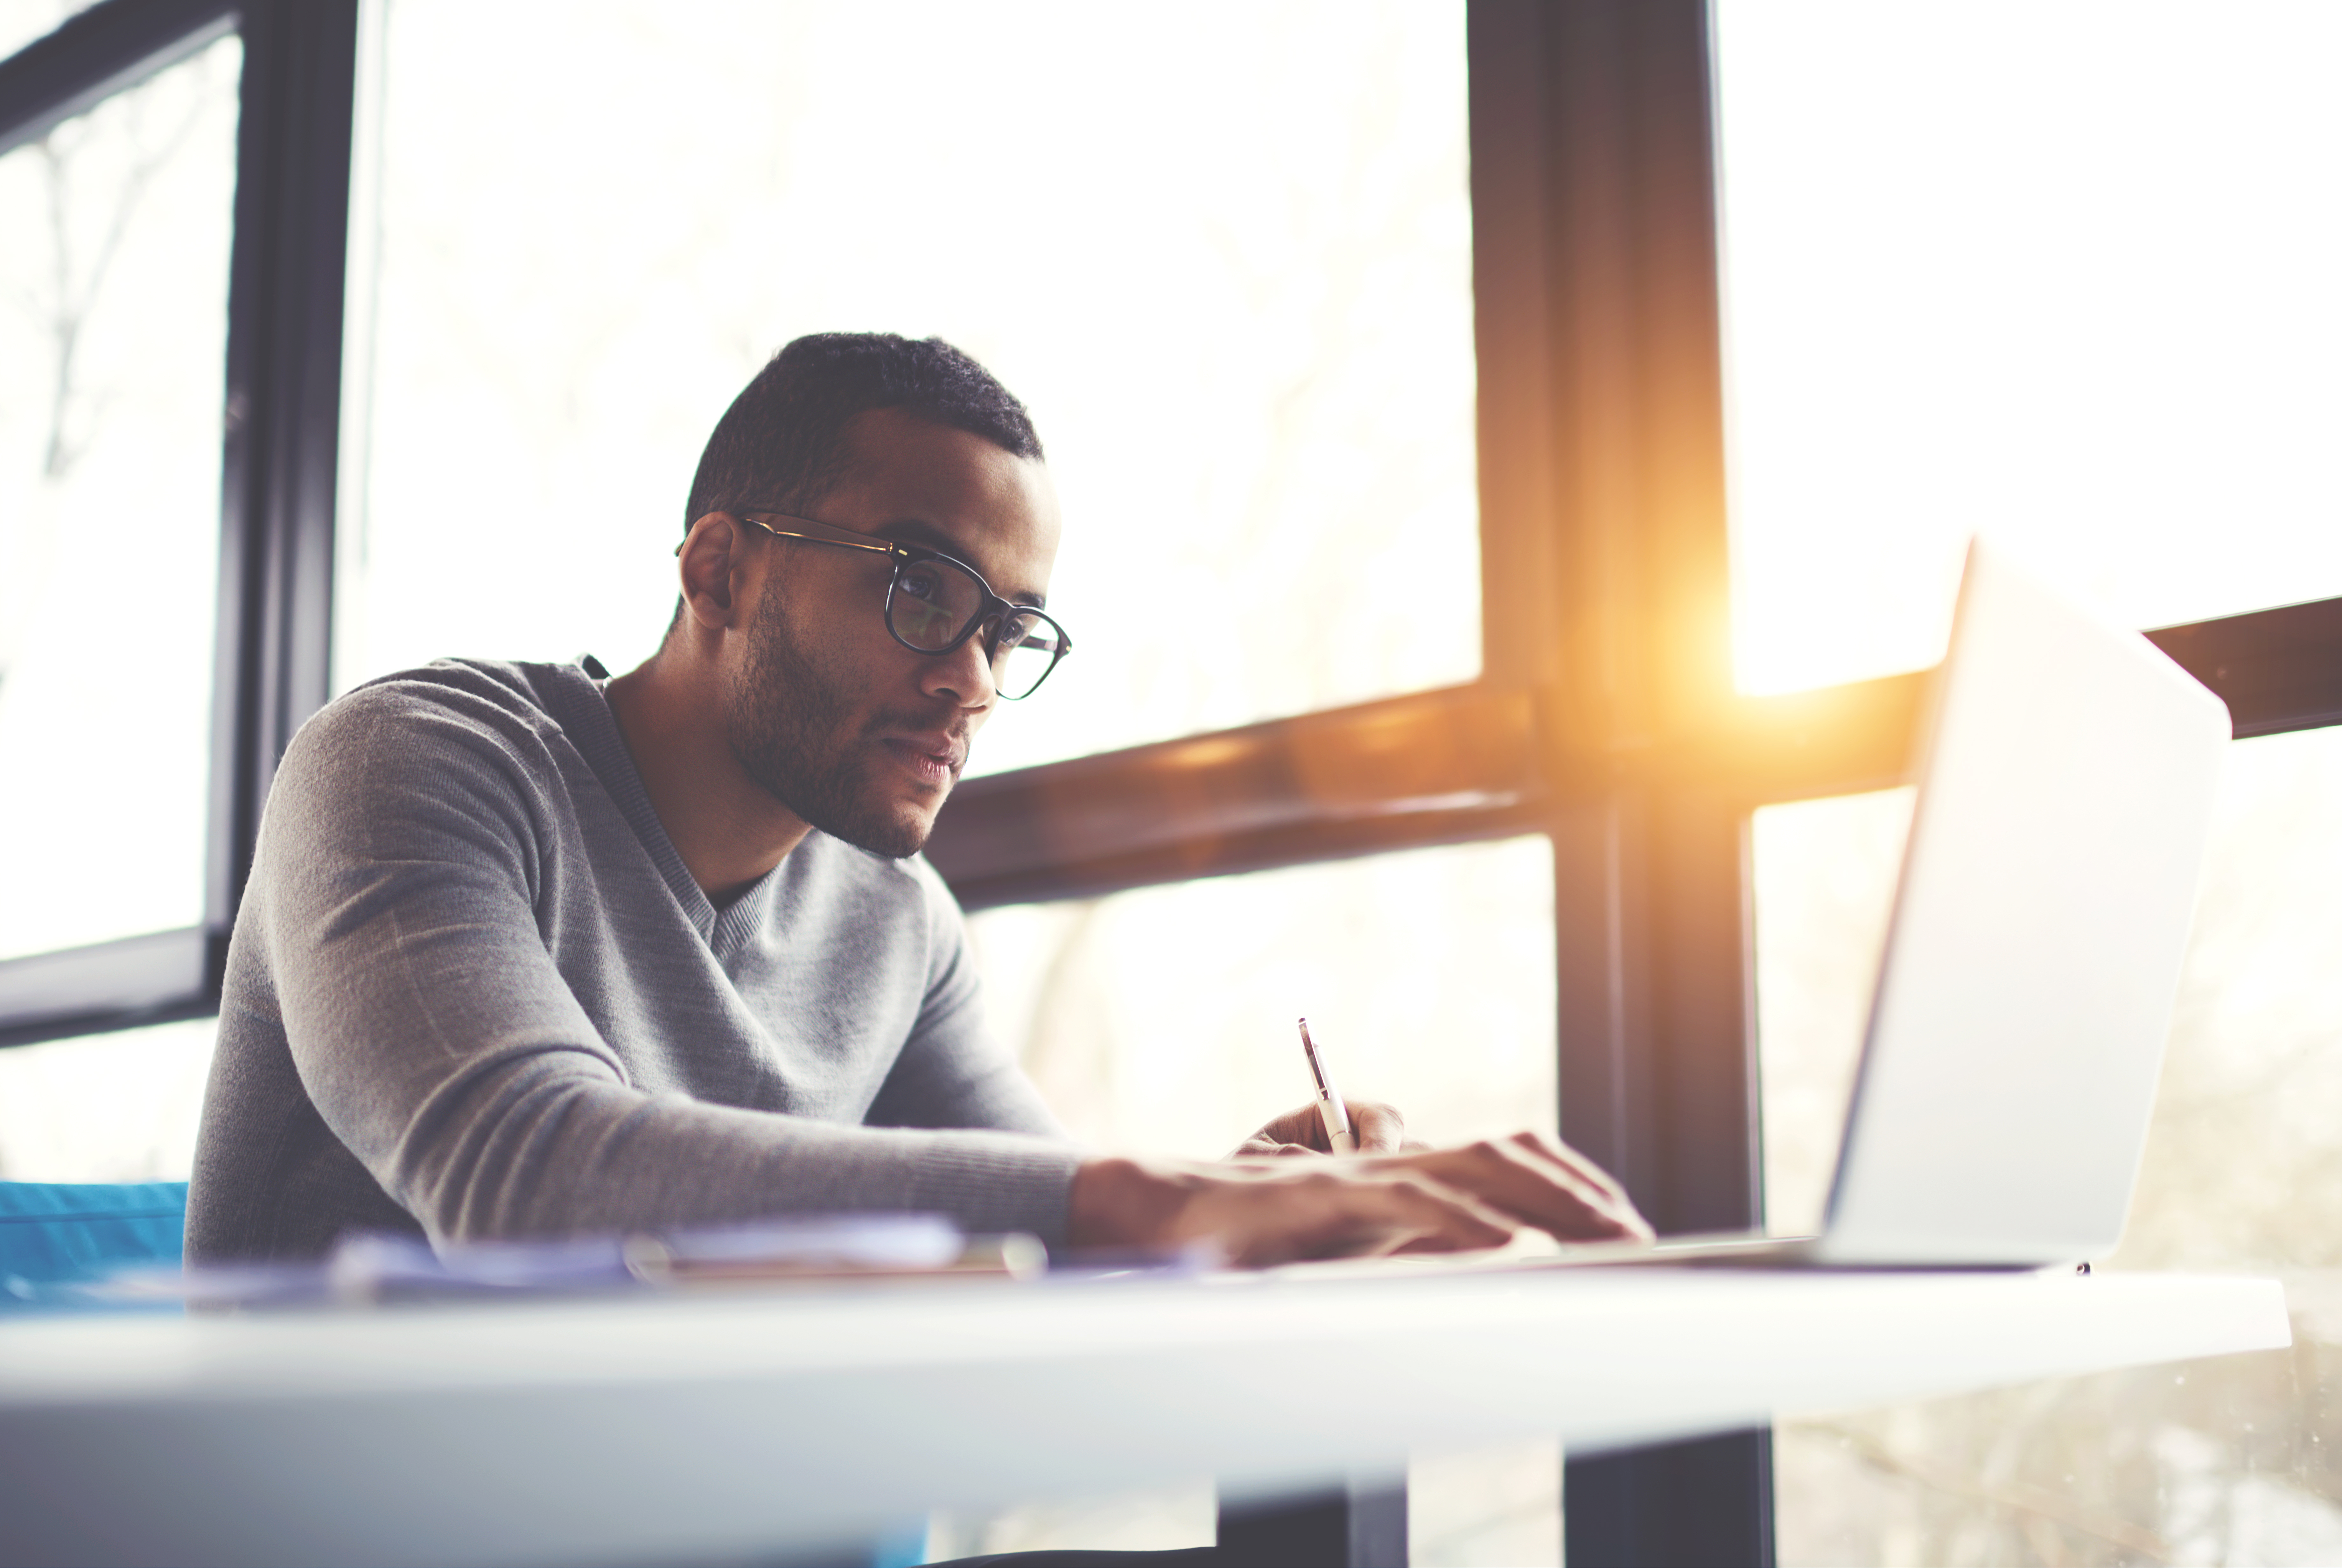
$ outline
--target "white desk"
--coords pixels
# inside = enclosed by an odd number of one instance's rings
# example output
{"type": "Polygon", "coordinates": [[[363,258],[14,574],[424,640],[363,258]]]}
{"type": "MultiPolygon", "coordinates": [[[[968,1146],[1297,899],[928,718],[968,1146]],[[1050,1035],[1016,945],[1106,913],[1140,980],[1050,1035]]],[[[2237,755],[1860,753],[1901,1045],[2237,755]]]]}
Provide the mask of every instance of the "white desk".
{"type": "Polygon", "coordinates": [[[1556,1433],[1575,1452],[1698,1434],[1797,1413],[2290,1343],[2281,1287],[2272,1280],[2145,1275],[1810,1274],[1637,1269],[1394,1281],[956,1284],[201,1320],[156,1317],[0,1320],[0,1561],[315,1562],[711,1560],[855,1538],[930,1507],[978,1508],[1214,1474],[1231,1496],[1334,1484],[1351,1467],[1396,1467],[1408,1450],[1556,1433]],[[1358,1369],[1356,1397],[1329,1408],[1310,1369],[1334,1361],[1358,1369]]]}

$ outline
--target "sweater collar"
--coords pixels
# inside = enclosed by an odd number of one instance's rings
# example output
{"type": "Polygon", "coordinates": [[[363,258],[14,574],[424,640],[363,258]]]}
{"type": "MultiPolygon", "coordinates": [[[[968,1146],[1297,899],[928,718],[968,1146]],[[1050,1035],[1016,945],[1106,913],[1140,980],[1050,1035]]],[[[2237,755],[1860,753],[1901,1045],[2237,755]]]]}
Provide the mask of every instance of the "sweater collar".
{"type": "Polygon", "coordinates": [[[728,952],[762,927],[782,870],[777,865],[719,911],[694,879],[654,808],[606,696],[607,674],[588,654],[572,664],[553,666],[555,717],[605,788],[703,940],[718,953],[728,952]]]}

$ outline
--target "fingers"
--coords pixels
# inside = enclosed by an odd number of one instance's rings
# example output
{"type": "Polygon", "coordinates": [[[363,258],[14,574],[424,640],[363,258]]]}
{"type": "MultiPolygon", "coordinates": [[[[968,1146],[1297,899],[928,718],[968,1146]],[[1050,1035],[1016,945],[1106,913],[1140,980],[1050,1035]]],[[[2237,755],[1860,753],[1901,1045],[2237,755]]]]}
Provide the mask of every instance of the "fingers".
{"type": "MultiPolygon", "coordinates": [[[[1276,1116],[1240,1145],[1233,1158],[1265,1152],[1267,1144],[1299,1145],[1324,1154],[1333,1152],[1319,1108],[1313,1103],[1276,1116]]],[[[1359,1153],[1395,1153],[1406,1145],[1405,1120],[1396,1107],[1374,1101],[1352,1101],[1346,1105],[1359,1153]]]]}
{"type": "Polygon", "coordinates": [[[1396,1222],[1370,1253],[1474,1250],[1504,1245],[1518,1229],[1504,1214],[1463,1192],[1419,1176],[1389,1183],[1348,1183],[1349,1190],[1363,1194],[1384,1194],[1392,1218],[1396,1222]]]}
{"type": "Polygon", "coordinates": [[[1267,1145],[1281,1146],[1297,1144],[1320,1153],[1331,1153],[1331,1144],[1325,1133],[1320,1114],[1314,1104],[1281,1114],[1266,1124],[1239,1147],[1238,1154],[1265,1150],[1267,1145]]]}
{"type": "Polygon", "coordinates": [[[1644,1240],[1654,1239],[1651,1228],[1639,1213],[1622,1184],[1605,1169],[1567,1145],[1532,1131],[1522,1131],[1507,1139],[1513,1149],[1536,1165],[1560,1169],[1574,1182],[1589,1186],[1608,1199],[1608,1205],[1629,1236],[1644,1240]]]}
{"type": "Polygon", "coordinates": [[[1403,1115],[1394,1107],[1381,1103],[1352,1101],[1347,1104],[1347,1109],[1358,1152],[1364,1154],[1397,1152],[1406,1145],[1406,1131],[1403,1115]]]}
{"type": "Polygon", "coordinates": [[[1581,1179],[1592,1183],[1630,1206],[1631,1203],[1622,1184],[1599,1165],[1571,1147],[1536,1132],[1524,1130],[1512,1135],[1512,1141],[1517,1145],[1562,1164],[1581,1179]]]}
{"type": "Polygon", "coordinates": [[[1459,1251],[1501,1245],[1517,1226],[1492,1206],[1421,1173],[1371,1171],[1359,1163],[1316,1160],[1299,1164],[1264,1163],[1196,1183],[1176,1224],[1182,1239],[1208,1235],[1217,1241],[1238,1266],[1257,1267],[1298,1260],[1379,1254],[1400,1251],[1459,1251]]]}
{"type": "Polygon", "coordinates": [[[1446,1149],[1391,1153],[1342,1161],[1314,1156],[1320,1151],[1265,1131],[1241,1147],[1237,1162],[1208,1166],[1106,1159],[1085,1163],[1068,1196],[1067,1235],[1076,1244],[1173,1244],[1209,1239],[1236,1265],[1255,1267],[1303,1259],[1476,1249],[1502,1245],[1524,1223],[1566,1240],[1649,1239],[1651,1232],[1616,1182],[1576,1153],[1547,1138],[1525,1134],[1446,1149]]]}
{"type": "Polygon", "coordinates": [[[1651,1239],[1653,1232],[1616,1182],[1575,1153],[1534,1134],[1440,1150],[1384,1157],[1381,1162],[1396,1167],[1419,1171],[1466,1193],[1509,1217],[1569,1241],[1651,1239]]]}
{"type": "Polygon", "coordinates": [[[1231,1161],[1267,1158],[1321,1157],[1323,1152],[1302,1144],[1276,1142],[1265,1130],[1240,1145],[1226,1158],[1231,1161]]]}

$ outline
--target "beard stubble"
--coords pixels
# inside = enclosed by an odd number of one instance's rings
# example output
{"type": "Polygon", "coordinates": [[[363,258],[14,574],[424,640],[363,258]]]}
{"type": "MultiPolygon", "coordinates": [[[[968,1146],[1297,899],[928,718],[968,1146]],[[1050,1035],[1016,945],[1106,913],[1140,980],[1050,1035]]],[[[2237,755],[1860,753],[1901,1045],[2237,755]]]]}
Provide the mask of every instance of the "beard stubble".
{"type": "Polygon", "coordinates": [[[826,834],[888,858],[902,859],[920,852],[927,835],[927,823],[898,814],[887,793],[867,775],[880,736],[893,730],[934,730],[941,726],[930,714],[881,712],[857,725],[843,689],[842,672],[831,669],[797,642],[777,594],[767,594],[758,608],[744,664],[729,693],[726,718],[730,750],[754,781],[796,815],[826,834]]]}

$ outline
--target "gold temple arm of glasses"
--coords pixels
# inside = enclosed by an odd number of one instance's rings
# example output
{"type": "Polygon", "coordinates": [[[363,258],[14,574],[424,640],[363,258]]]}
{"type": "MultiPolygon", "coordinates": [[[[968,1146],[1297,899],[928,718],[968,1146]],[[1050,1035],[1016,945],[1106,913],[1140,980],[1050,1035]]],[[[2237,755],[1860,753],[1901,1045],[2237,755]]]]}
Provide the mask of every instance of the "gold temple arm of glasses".
{"type": "Polygon", "coordinates": [[[776,537],[789,537],[892,555],[902,548],[891,541],[874,540],[848,530],[813,520],[790,517],[786,514],[774,514],[786,521],[804,524],[799,528],[777,528],[743,513],[742,521],[776,537]]]}
{"type": "MultiPolygon", "coordinates": [[[[846,529],[784,514],[770,514],[790,522],[805,524],[806,528],[778,529],[751,514],[743,513],[732,514],[749,525],[775,537],[792,538],[891,555],[896,554],[902,547],[891,542],[874,541],[846,529]]],[[[674,554],[679,557],[687,539],[675,548],[674,554]]]]}

